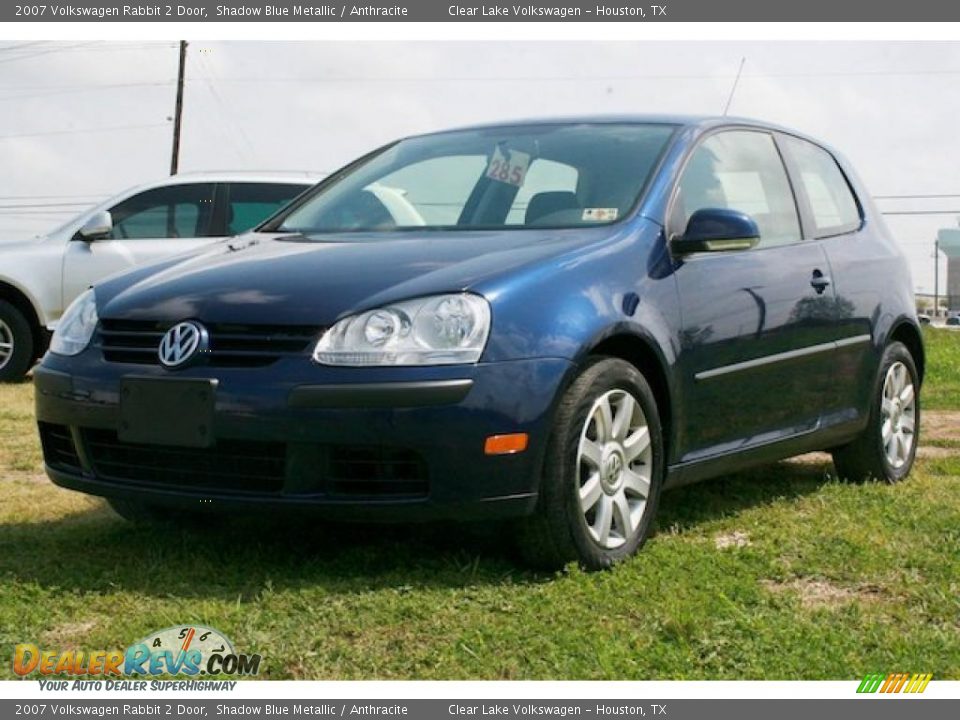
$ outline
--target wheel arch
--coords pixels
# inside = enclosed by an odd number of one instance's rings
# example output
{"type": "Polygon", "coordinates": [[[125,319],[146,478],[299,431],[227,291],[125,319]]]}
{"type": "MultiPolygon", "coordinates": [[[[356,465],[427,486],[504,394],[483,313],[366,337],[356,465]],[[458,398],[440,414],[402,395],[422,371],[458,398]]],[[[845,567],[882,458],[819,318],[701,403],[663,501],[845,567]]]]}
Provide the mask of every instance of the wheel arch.
{"type": "Polygon", "coordinates": [[[34,333],[34,359],[42,355],[45,348],[46,331],[40,321],[39,315],[31,298],[21,289],[5,280],[0,279],[0,299],[10,303],[23,314],[34,333]]]}
{"type": "Polygon", "coordinates": [[[618,358],[630,363],[640,371],[651,386],[660,416],[664,442],[665,458],[670,459],[674,433],[672,395],[664,360],[651,341],[635,334],[627,333],[620,333],[605,338],[596,343],[587,353],[587,357],[605,356],[618,358]]]}
{"type": "Polygon", "coordinates": [[[888,337],[889,342],[899,341],[905,345],[910,352],[915,362],[919,379],[922,385],[925,371],[925,353],[921,331],[913,323],[906,319],[902,319],[892,327],[888,337]]]}

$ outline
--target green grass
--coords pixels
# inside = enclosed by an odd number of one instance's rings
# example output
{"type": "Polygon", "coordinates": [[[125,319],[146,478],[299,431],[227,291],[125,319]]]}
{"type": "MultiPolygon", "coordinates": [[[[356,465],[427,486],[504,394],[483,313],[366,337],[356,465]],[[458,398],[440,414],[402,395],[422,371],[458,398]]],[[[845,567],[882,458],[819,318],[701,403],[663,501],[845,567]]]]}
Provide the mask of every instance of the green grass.
{"type": "Polygon", "coordinates": [[[42,468],[42,458],[33,420],[33,400],[32,387],[28,384],[0,384],[0,471],[37,471],[42,468]]]}
{"type": "Polygon", "coordinates": [[[925,327],[924,332],[927,371],[925,381],[934,391],[925,391],[922,397],[923,407],[927,409],[960,409],[960,331],[925,327]]]}
{"type": "MultiPolygon", "coordinates": [[[[587,574],[574,569],[552,575],[529,572],[516,562],[504,532],[480,536],[461,527],[318,527],[314,524],[245,520],[197,531],[136,529],[117,518],[100,500],[56,488],[43,478],[31,415],[32,385],[0,386],[0,653],[11,653],[15,642],[32,641],[58,648],[119,649],[157,629],[189,621],[213,626],[232,638],[239,651],[262,653],[265,676],[272,679],[855,679],[868,672],[932,672],[938,678],[960,678],[960,433],[946,414],[928,413],[928,423],[937,427],[936,449],[924,450],[911,479],[900,485],[846,485],[833,480],[827,456],[810,456],[665,494],[655,535],[639,555],[613,572],[587,574]]],[[[924,389],[925,408],[960,409],[960,336],[928,330],[928,381],[924,389]]],[[[0,662],[0,678],[12,677],[9,662],[0,662]]]]}

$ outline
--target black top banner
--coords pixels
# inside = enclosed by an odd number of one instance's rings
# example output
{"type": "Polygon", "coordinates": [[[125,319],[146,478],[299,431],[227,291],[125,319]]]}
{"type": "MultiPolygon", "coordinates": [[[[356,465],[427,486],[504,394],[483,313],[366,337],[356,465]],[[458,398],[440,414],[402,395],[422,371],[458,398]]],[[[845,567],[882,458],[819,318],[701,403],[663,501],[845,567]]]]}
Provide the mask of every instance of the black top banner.
{"type": "Polygon", "coordinates": [[[815,22],[861,22],[960,21],[960,3],[948,3],[941,0],[917,0],[907,3],[896,0],[805,0],[801,2],[772,2],[768,0],[659,0],[660,4],[619,0],[517,0],[473,2],[469,0],[409,0],[350,3],[329,3],[307,0],[187,0],[177,4],[125,3],[102,0],[68,0],[61,2],[30,2],[1,5],[0,17],[1,22],[129,22],[133,21],[176,22],[274,21],[287,22],[506,22],[738,22],[760,21],[815,22]]]}

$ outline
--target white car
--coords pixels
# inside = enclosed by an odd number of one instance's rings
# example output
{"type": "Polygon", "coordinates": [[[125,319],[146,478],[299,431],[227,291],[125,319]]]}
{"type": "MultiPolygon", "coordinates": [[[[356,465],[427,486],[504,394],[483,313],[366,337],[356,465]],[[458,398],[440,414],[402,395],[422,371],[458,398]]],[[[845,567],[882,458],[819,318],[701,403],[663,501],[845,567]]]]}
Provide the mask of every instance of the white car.
{"type": "Polygon", "coordinates": [[[47,338],[71,300],[100,279],[138,265],[196,249],[252,228],[323,177],[304,173],[242,174],[238,173],[184,174],[132,188],[77,216],[48,235],[17,243],[0,243],[0,382],[19,380],[46,349],[47,338]]]}

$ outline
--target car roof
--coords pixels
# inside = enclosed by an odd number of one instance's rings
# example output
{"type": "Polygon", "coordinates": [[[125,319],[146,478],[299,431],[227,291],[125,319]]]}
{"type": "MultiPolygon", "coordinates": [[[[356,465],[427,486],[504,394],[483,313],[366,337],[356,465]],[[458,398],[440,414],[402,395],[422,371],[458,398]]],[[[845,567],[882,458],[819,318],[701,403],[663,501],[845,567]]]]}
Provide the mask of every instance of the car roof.
{"type": "Polygon", "coordinates": [[[792,134],[822,144],[818,141],[796,130],[758,119],[734,116],[691,115],[675,114],[611,114],[607,115],[585,115],[523,118],[519,119],[471,125],[442,130],[424,135],[439,134],[446,132],[464,131],[539,125],[614,124],[664,124],[704,130],[726,126],[753,127],[792,134]]]}
{"type": "Polygon", "coordinates": [[[202,182],[245,182],[315,184],[326,177],[326,173],[311,171],[217,171],[197,171],[185,172],[143,184],[142,187],[152,187],[202,182]]]}
{"type": "Polygon", "coordinates": [[[323,173],[303,171],[199,171],[181,173],[152,181],[126,187],[123,191],[111,196],[100,205],[104,206],[125,199],[143,191],[192,183],[231,183],[243,182],[273,184],[296,184],[308,187],[316,184],[328,176],[323,173]]]}

